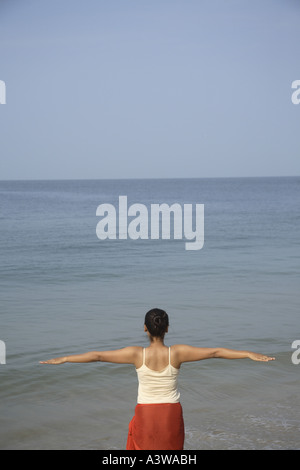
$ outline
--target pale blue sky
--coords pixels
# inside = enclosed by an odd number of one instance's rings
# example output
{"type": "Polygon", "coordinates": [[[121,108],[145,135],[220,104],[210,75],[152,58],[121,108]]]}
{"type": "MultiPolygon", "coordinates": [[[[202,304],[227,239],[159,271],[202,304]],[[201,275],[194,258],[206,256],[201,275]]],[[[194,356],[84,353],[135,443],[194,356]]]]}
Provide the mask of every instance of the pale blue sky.
{"type": "Polygon", "coordinates": [[[300,78],[300,0],[14,0],[0,0],[0,44],[1,50],[0,79],[6,82],[6,105],[0,105],[1,145],[0,179],[110,178],[261,176],[300,175],[300,106],[291,103],[292,82],[300,78]]]}

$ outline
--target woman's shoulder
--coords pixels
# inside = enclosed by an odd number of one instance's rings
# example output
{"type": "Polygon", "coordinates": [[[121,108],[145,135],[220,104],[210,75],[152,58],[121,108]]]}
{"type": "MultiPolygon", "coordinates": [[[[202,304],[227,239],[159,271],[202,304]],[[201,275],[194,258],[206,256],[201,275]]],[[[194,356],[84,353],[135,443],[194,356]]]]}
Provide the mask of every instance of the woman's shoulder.
{"type": "Polygon", "coordinates": [[[188,346],[184,344],[175,344],[171,346],[170,347],[170,351],[171,363],[174,367],[179,369],[183,361],[182,360],[183,354],[186,349],[188,346]]]}
{"type": "Polygon", "coordinates": [[[123,348],[123,350],[134,355],[138,355],[141,354],[144,348],[141,346],[127,346],[123,348]]]}
{"type": "Polygon", "coordinates": [[[180,363],[186,362],[197,361],[214,357],[215,349],[216,348],[198,347],[185,344],[177,344],[172,346],[173,356],[176,361],[180,363]]]}
{"type": "Polygon", "coordinates": [[[173,353],[177,353],[185,350],[189,348],[190,348],[190,346],[186,344],[173,344],[175,345],[171,345],[170,348],[173,353]]]}

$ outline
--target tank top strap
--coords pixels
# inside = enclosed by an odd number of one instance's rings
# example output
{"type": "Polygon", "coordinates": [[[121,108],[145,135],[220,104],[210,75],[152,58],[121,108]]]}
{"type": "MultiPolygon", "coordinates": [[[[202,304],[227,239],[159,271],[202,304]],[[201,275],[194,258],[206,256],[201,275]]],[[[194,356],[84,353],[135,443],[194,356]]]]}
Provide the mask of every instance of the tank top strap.
{"type": "MultiPolygon", "coordinates": [[[[146,348],[143,348],[143,365],[145,365],[145,360],[146,348]]],[[[171,347],[169,347],[169,365],[171,365],[171,347]]]]}
{"type": "Polygon", "coordinates": [[[143,365],[145,365],[145,348],[143,348],[143,365]]]}

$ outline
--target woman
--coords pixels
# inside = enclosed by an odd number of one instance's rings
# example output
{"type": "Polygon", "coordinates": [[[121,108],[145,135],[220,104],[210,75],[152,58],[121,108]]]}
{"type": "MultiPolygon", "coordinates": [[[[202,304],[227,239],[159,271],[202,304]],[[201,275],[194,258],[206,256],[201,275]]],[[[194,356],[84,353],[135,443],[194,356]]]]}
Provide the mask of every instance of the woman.
{"type": "Polygon", "coordinates": [[[269,361],[275,358],[248,351],[241,351],[222,348],[202,348],[185,345],[175,345],[169,348],[164,345],[164,336],[168,332],[169,320],[167,313],[163,310],[155,308],[149,311],[145,316],[144,329],[150,340],[150,344],[148,348],[137,347],[126,347],[122,349],[107,351],[95,351],[82,354],[62,357],[40,362],[44,364],[85,363],[98,361],[103,362],[130,364],[135,366],[139,381],[138,392],[138,398],[134,416],[129,425],[129,429],[126,450],[182,450],[184,442],[184,424],[180,399],[180,394],[177,387],[177,379],[180,367],[184,362],[198,361],[211,358],[236,359],[249,358],[255,361],[269,361]]]}

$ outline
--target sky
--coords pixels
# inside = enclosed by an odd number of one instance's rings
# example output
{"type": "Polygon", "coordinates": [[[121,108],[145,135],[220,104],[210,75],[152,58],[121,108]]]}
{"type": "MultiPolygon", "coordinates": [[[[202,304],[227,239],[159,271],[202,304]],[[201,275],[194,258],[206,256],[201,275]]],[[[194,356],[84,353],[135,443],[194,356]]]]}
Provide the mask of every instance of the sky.
{"type": "Polygon", "coordinates": [[[300,106],[292,102],[292,83],[300,78],[300,30],[299,26],[300,0],[0,0],[0,79],[5,85],[5,103],[0,105],[0,179],[68,179],[286,176],[300,175],[300,106]]]}

